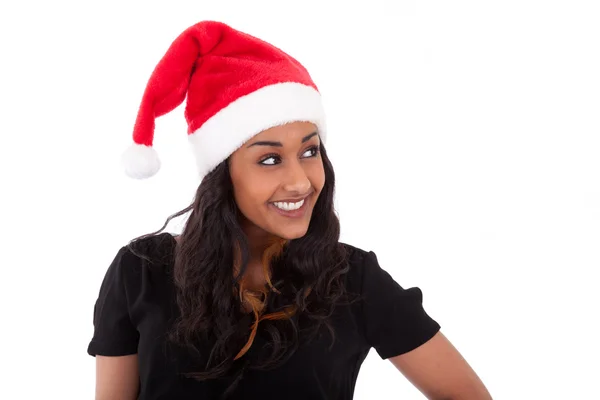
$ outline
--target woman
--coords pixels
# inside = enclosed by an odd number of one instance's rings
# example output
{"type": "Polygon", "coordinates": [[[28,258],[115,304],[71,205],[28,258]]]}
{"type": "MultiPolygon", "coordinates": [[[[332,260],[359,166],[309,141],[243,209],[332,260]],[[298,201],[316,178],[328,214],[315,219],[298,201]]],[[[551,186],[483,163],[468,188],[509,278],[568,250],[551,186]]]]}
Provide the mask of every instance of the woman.
{"type": "Polygon", "coordinates": [[[276,47],[217,22],[205,21],[188,28],[175,40],[150,77],[135,123],[132,146],[124,153],[125,173],[136,178],[149,178],[161,167],[153,145],[154,118],[175,109],[188,95],[185,113],[189,127],[188,135],[201,179],[193,204],[170,217],[160,231],[138,238],[120,249],[108,269],[94,308],[94,334],[87,351],[97,359],[96,399],[351,399],[359,368],[371,348],[390,361],[429,399],[490,399],[489,393],[473,371],[440,331],[440,325],[423,310],[420,288],[403,289],[378,264],[376,254],[339,242],[339,222],[333,209],[334,172],[324,147],[327,133],[320,94],[303,65],[276,47]],[[181,235],[177,236],[162,232],[172,218],[191,212],[181,235]]]}

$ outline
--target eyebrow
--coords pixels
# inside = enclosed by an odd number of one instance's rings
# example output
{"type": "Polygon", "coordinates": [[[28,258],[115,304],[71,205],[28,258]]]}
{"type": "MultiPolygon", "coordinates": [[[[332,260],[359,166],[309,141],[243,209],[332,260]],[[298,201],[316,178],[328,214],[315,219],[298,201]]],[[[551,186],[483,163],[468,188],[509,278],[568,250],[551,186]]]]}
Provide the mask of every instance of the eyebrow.
{"type": "MultiPolygon", "coordinates": [[[[247,148],[258,145],[264,146],[283,147],[282,143],[277,141],[257,141],[247,146],[247,148]]],[[[310,139],[318,134],[318,132],[314,132],[302,138],[301,143],[304,143],[310,139]]]]}

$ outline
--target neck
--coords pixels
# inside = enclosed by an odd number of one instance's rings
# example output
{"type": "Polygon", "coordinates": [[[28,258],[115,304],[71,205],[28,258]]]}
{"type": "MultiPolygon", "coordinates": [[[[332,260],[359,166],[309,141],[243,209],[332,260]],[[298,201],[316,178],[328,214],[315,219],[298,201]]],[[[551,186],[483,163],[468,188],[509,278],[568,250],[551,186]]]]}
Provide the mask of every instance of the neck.
{"type": "Polygon", "coordinates": [[[265,251],[277,238],[276,236],[255,225],[249,221],[246,220],[242,225],[244,231],[248,239],[250,254],[250,263],[259,263],[262,261],[262,257],[265,251]]]}
{"type": "Polygon", "coordinates": [[[270,279],[265,274],[271,275],[265,269],[263,262],[264,256],[268,261],[281,250],[281,238],[278,237],[245,220],[242,224],[242,228],[247,236],[249,245],[250,257],[245,275],[246,277],[244,286],[248,289],[254,289],[258,290],[264,288],[270,279]]]}

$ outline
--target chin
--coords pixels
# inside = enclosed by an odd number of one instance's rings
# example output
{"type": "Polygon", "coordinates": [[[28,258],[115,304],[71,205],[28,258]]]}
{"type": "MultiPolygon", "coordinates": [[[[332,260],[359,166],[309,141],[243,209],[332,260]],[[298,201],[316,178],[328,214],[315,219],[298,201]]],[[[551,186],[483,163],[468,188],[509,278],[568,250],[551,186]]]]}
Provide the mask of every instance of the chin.
{"type": "Polygon", "coordinates": [[[298,239],[306,235],[306,234],[308,230],[308,226],[297,229],[292,229],[294,228],[279,230],[272,233],[275,234],[275,235],[284,239],[289,240],[298,239]]]}

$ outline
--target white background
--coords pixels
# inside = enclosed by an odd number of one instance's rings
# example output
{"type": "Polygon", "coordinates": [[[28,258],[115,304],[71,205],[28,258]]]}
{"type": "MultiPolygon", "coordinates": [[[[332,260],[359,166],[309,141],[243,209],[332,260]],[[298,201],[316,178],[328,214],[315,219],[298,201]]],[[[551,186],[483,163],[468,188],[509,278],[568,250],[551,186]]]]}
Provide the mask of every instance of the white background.
{"type": "MultiPolygon", "coordinates": [[[[277,45],[300,60],[308,68],[324,96],[329,118],[328,150],[338,177],[336,205],[341,219],[343,241],[377,253],[381,265],[404,287],[419,286],[424,292],[424,306],[486,384],[495,399],[600,399],[597,384],[599,373],[597,270],[600,265],[600,10],[594,1],[385,1],[339,2],[295,1],[5,2],[0,9],[0,113],[2,194],[1,365],[0,399],[93,399],[95,360],[85,352],[93,332],[92,313],[102,277],[118,248],[134,237],[160,228],[167,216],[189,205],[196,187],[194,162],[188,146],[182,106],[157,121],[155,145],[164,166],[151,180],[135,181],[124,177],[118,165],[120,154],[129,144],[139,101],[152,70],[174,38],[187,27],[203,19],[217,19],[277,45]]],[[[355,399],[420,399],[424,397],[387,361],[381,361],[373,349],[363,365],[357,383],[355,399]]],[[[180,223],[166,229],[177,233],[180,223]]]]}

